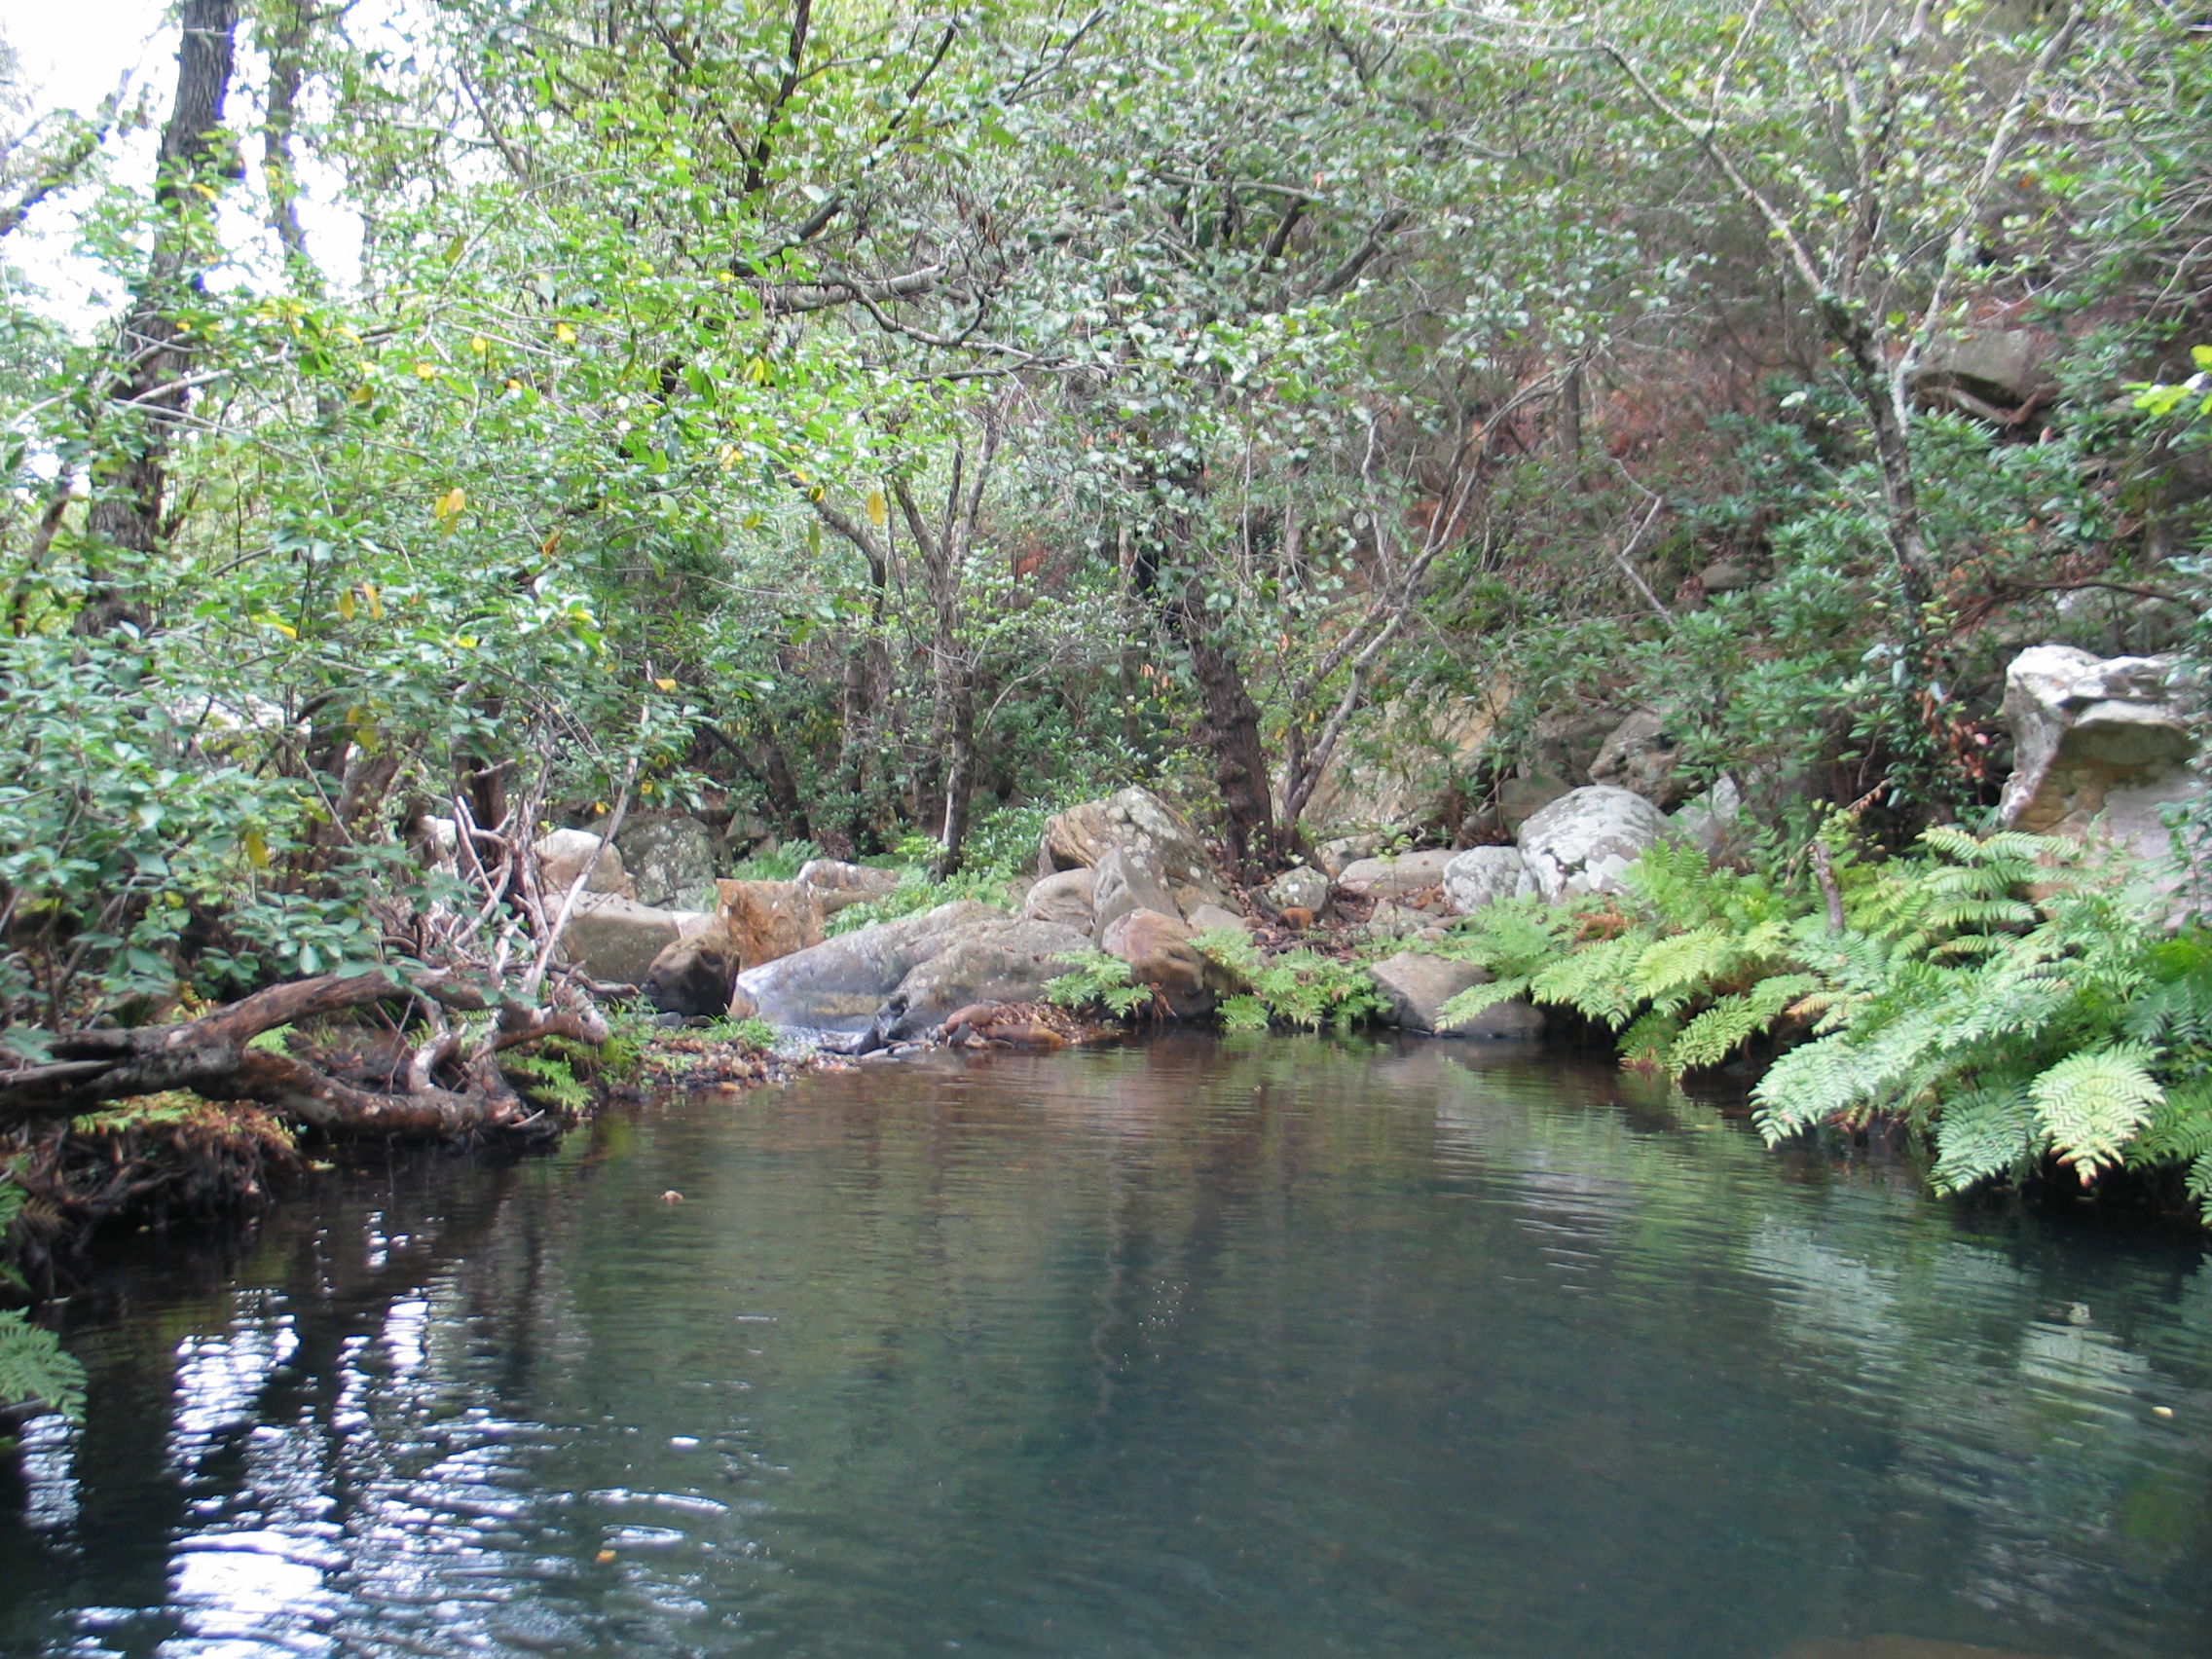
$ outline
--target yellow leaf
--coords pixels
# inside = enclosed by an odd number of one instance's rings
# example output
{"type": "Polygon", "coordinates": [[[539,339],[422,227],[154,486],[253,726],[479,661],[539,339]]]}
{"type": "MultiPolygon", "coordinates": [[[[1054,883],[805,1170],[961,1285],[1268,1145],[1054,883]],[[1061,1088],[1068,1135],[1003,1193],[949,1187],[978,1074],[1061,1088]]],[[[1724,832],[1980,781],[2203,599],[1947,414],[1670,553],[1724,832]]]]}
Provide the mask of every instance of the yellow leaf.
{"type": "Polygon", "coordinates": [[[866,511],[869,524],[878,529],[886,528],[888,520],[887,507],[883,492],[879,489],[869,491],[866,500],[866,511]]]}
{"type": "Polygon", "coordinates": [[[768,363],[763,357],[756,356],[750,360],[745,371],[745,379],[754,385],[764,386],[768,384],[771,371],[768,363]]]}
{"type": "Polygon", "coordinates": [[[349,588],[341,591],[338,602],[338,608],[341,619],[350,623],[353,618],[355,613],[355,604],[352,590],[349,588]]]}
{"type": "Polygon", "coordinates": [[[487,353],[490,349],[490,343],[487,338],[479,335],[471,337],[469,344],[471,350],[481,355],[487,353]]]}
{"type": "Polygon", "coordinates": [[[265,612],[254,615],[251,619],[257,623],[271,628],[278,632],[288,639],[298,639],[297,630],[271,614],[265,612]]]}
{"type": "Polygon", "coordinates": [[[426,362],[418,362],[414,368],[414,372],[419,379],[427,381],[435,378],[438,372],[437,365],[426,362]]]}
{"type": "Polygon", "coordinates": [[[457,486],[433,502],[433,514],[449,532],[455,521],[466,505],[465,491],[457,486]]]}
{"type": "Polygon", "coordinates": [[[381,620],[385,614],[377,587],[374,583],[364,583],[361,588],[368,605],[372,618],[381,620]]]}
{"type": "Polygon", "coordinates": [[[271,862],[270,853],[262,832],[257,829],[248,828],[241,838],[241,845],[250,863],[257,868],[268,868],[271,862]]]}
{"type": "Polygon", "coordinates": [[[670,678],[654,678],[653,684],[664,692],[674,693],[678,688],[678,682],[670,678]]]}
{"type": "Polygon", "coordinates": [[[577,331],[571,323],[563,321],[556,324],[555,333],[557,340],[565,344],[573,343],[577,340],[577,331]]]}
{"type": "Polygon", "coordinates": [[[549,558],[556,552],[560,538],[560,534],[557,530],[547,535],[541,543],[540,550],[541,556],[549,558]]]}
{"type": "Polygon", "coordinates": [[[465,650],[474,649],[478,644],[477,638],[470,635],[461,635],[456,637],[454,642],[458,648],[465,650]]]}

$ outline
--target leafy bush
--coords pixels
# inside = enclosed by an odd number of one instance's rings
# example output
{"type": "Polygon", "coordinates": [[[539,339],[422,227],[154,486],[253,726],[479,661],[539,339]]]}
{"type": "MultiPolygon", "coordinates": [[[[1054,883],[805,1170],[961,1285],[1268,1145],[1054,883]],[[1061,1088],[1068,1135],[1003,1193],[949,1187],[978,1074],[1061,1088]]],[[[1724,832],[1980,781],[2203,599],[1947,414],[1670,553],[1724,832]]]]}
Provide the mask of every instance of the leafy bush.
{"type": "Polygon", "coordinates": [[[1223,928],[1198,935],[1192,942],[1208,959],[1232,972],[1247,989],[1223,1000],[1219,1013],[1225,1026],[1232,1030],[1253,1030],[1280,1024],[1307,1030],[1347,1030],[1382,1014],[1388,1006],[1366,968],[1301,947],[1270,955],[1262,952],[1243,929],[1223,928]]]}

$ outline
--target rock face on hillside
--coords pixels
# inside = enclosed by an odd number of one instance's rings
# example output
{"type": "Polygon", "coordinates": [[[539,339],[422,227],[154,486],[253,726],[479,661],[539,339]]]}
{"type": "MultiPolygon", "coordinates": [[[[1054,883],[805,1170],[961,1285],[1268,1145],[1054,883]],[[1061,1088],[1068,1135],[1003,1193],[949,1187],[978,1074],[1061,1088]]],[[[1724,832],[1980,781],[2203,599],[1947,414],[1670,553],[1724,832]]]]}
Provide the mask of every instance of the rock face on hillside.
{"type": "Polygon", "coordinates": [[[2170,662],[2158,657],[2098,658],[2075,647],[2046,645],[2023,651],[2009,668],[2003,716],[2015,733],[2015,767],[2003,794],[1999,815],[2007,827],[2039,833],[2087,836],[2094,833],[2146,862],[2166,863],[2171,841],[2160,809],[2191,798],[2201,786],[2189,766],[2195,743],[2169,687],[2170,662]]]}
{"type": "Polygon", "coordinates": [[[1627,790],[1604,786],[1593,786],[1571,792],[1529,820],[1520,836],[1521,851],[1543,898],[1552,902],[1573,895],[1619,891],[1621,873],[1667,831],[1667,820],[1650,801],[1627,790]]]}

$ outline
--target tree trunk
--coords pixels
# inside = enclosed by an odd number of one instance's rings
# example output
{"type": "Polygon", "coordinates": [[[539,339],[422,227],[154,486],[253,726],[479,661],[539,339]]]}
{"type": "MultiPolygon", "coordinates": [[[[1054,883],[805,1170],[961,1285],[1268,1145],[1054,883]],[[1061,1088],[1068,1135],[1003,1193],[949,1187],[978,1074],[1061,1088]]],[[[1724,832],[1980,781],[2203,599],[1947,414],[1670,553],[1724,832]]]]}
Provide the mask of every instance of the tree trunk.
{"type": "Polygon", "coordinates": [[[149,263],[121,334],[104,399],[129,413],[96,448],[91,470],[92,497],[88,516],[87,588],[75,626],[87,638],[106,634],[127,621],[143,629],[149,618],[143,600],[133,592],[162,544],[167,449],[175,421],[186,407],[192,351],[174,315],[180,300],[200,289],[212,236],[211,199],[202,193],[218,161],[224,104],[232,73],[239,0],[184,0],[175,100],[161,138],[155,203],[158,219],[149,263]]]}
{"type": "Polygon", "coordinates": [[[1225,833],[1232,863],[1239,878],[1250,883],[1269,873],[1280,853],[1258,709],[1249,692],[1236,655],[1223,641],[1206,605],[1206,591],[1196,571],[1187,576],[1166,608],[1167,625],[1189,653],[1199,695],[1199,735],[1211,757],[1225,812],[1225,833]]]}
{"type": "Polygon", "coordinates": [[[410,979],[372,973],[318,977],[272,987],[193,1021],[129,1030],[97,1029],[54,1038],[52,1061],[0,1073],[0,1123],[78,1115],[106,1101],[182,1088],[214,1099],[247,1099],[286,1112],[331,1133],[383,1137],[450,1137],[475,1131],[527,1131],[541,1119],[507,1087],[497,1068],[499,1052],[554,1035],[602,1044],[608,1031],[595,1009],[530,1008],[512,1000],[494,1001],[439,975],[410,979]],[[457,1035],[438,1035],[386,1073],[394,1088],[372,1088],[339,1075],[343,1068],[250,1045],[256,1036],[299,1021],[387,1002],[421,999],[477,1012],[498,1008],[493,1030],[466,1042],[457,1035]]]}

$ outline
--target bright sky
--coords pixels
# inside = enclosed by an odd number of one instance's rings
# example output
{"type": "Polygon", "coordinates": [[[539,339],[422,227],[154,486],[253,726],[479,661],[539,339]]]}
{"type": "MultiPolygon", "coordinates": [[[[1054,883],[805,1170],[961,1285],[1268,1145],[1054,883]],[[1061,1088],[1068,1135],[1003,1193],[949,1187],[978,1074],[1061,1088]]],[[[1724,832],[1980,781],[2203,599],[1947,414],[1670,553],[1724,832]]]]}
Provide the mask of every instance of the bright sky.
{"type": "Polygon", "coordinates": [[[7,0],[0,8],[0,30],[18,53],[38,105],[64,106],[89,111],[110,92],[125,69],[137,70],[133,81],[162,83],[175,50],[175,32],[163,0],[7,0]]]}

